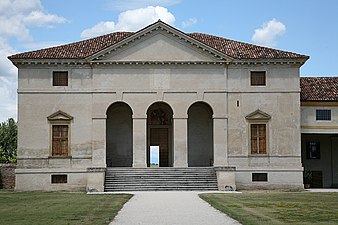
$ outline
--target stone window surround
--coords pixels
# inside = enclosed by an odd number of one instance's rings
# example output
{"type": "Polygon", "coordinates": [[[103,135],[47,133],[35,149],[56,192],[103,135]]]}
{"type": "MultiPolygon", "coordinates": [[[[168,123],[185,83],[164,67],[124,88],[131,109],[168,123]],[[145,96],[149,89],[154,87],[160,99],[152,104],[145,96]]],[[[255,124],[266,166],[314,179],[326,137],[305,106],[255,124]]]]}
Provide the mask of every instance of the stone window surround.
{"type": "Polygon", "coordinates": [[[247,122],[248,132],[248,156],[265,156],[269,155],[269,136],[270,138],[269,131],[269,122],[271,118],[272,117],[268,114],[258,109],[257,110],[249,114],[245,117],[248,123],[247,122]],[[253,124],[265,124],[266,128],[266,153],[262,154],[258,153],[251,153],[251,125],[253,124]]]}
{"type": "Polygon", "coordinates": [[[49,158],[71,158],[71,122],[73,118],[73,117],[66,113],[60,110],[58,111],[47,117],[47,118],[49,125],[50,128],[49,129],[50,133],[49,136],[49,158]],[[53,132],[53,125],[67,125],[68,127],[68,155],[66,156],[53,156],[53,145],[52,147],[53,140],[53,136],[52,138],[53,132]]]}

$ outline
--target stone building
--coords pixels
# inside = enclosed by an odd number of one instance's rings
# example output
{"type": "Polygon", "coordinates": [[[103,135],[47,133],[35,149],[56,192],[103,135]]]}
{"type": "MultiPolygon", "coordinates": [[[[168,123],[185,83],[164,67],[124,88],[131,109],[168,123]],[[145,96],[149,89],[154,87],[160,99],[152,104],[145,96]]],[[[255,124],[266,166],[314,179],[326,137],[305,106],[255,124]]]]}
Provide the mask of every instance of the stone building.
{"type": "Polygon", "coordinates": [[[249,44],[201,33],[185,33],[159,21],[136,32],[119,32],[60,46],[15,55],[8,57],[18,69],[18,163],[16,171],[16,190],[61,190],[94,189],[102,192],[104,187],[105,167],[123,167],[146,168],[150,166],[150,146],[159,146],[159,166],[179,168],[196,167],[213,167],[217,169],[218,187],[233,186],[240,188],[303,188],[301,156],[300,78],[299,69],[307,60],[308,56],[249,44]]]}

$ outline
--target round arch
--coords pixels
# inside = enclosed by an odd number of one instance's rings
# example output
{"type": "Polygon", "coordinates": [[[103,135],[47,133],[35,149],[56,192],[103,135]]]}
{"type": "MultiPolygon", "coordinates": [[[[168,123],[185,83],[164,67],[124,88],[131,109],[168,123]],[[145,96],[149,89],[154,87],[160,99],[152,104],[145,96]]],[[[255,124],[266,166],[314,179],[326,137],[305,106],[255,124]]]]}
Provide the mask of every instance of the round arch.
{"type": "Polygon", "coordinates": [[[207,166],[212,166],[213,164],[213,111],[209,104],[202,102],[195,102],[189,107],[188,112],[188,166],[192,167],[207,166]]]}
{"type": "Polygon", "coordinates": [[[147,112],[147,167],[153,166],[157,164],[161,167],[169,167],[173,165],[173,153],[172,149],[173,141],[172,135],[173,129],[173,111],[169,104],[162,102],[155,102],[148,107],[147,112]]]}
{"type": "Polygon", "coordinates": [[[133,112],[130,106],[123,102],[115,102],[108,107],[106,113],[107,117],[106,122],[106,162],[108,167],[131,167],[133,162],[133,127],[132,116],[133,112]]]}

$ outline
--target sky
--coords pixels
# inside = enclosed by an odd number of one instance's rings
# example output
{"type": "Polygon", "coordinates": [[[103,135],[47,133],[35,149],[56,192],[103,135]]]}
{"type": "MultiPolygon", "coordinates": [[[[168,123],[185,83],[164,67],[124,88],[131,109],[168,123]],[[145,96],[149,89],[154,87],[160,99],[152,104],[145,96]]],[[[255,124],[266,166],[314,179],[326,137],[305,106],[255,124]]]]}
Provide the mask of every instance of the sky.
{"type": "Polygon", "coordinates": [[[197,32],[210,34],[230,39],[308,55],[310,58],[301,69],[301,76],[338,76],[338,0],[332,0],[192,0],[53,0],[0,0],[0,122],[12,117],[17,119],[17,70],[6,57],[17,53],[69,43],[117,31],[136,31],[160,19],[184,32],[197,32]]]}

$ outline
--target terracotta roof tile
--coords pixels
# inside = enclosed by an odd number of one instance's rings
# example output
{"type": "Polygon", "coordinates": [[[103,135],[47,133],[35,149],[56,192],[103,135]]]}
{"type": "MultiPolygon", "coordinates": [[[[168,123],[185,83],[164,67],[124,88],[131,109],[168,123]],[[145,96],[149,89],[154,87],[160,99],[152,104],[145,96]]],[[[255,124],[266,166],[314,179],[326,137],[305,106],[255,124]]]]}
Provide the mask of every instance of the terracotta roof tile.
{"type": "Polygon", "coordinates": [[[114,44],[134,34],[133,32],[116,32],[114,33],[108,34],[101,36],[81,41],[49,48],[41,49],[42,50],[31,51],[10,56],[9,59],[80,59],[85,58],[114,44]]]}
{"type": "MultiPolygon", "coordinates": [[[[77,42],[49,48],[33,51],[23,53],[10,56],[9,59],[82,59],[90,56],[134,34],[134,32],[117,32],[109,34],[77,42]]],[[[226,55],[236,59],[281,59],[304,58],[308,58],[308,56],[284,51],[254,45],[231,40],[211,35],[199,33],[189,33],[188,36],[212,48],[221,52],[226,55]]]]}
{"type": "Polygon", "coordinates": [[[301,77],[300,81],[301,93],[301,101],[338,101],[338,77],[301,77]]]}
{"type": "Polygon", "coordinates": [[[269,59],[302,58],[308,58],[308,56],[274,49],[236,41],[228,39],[207,34],[197,33],[192,33],[188,35],[197,40],[231,57],[238,59],[269,59]]]}

